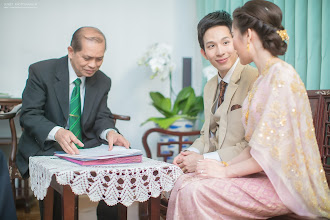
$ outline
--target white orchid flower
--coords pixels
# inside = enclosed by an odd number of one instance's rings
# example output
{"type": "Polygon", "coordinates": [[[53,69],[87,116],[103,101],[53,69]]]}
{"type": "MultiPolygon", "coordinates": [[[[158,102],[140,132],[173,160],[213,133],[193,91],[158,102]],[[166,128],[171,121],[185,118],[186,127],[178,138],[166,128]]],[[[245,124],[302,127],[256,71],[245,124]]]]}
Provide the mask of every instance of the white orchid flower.
{"type": "Polygon", "coordinates": [[[145,65],[149,67],[150,67],[152,73],[153,73],[151,77],[150,78],[152,79],[158,75],[160,76],[162,80],[166,79],[174,70],[175,66],[171,56],[172,52],[172,47],[169,45],[165,43],[156,43],[152,45],[151,45],[147,52],[137,61],[138,65],[145,65]]]}

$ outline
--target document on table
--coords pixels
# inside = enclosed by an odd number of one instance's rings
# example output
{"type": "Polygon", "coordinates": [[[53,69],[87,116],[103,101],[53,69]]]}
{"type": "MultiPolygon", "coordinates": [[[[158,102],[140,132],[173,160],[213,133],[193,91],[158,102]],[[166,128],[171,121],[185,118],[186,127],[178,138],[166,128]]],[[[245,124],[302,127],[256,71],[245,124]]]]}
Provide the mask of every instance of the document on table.
{"type": "Polygon", "coordinates": [[[101,145],[97,147],[84,149],[79,149],[79,154],[74,155],[68,154],[67,154],[63,151],[59,151],[55,152],[55,156],[59,155],[62,157],[66,157],[76,159],[101,159],[114,158],[121,157],[138,155],[142,155],[142,151],[137,149],[128,149],[122,146],[113,146],[113,150],[109,151],[109,146],[104,144],[101,145]]]}

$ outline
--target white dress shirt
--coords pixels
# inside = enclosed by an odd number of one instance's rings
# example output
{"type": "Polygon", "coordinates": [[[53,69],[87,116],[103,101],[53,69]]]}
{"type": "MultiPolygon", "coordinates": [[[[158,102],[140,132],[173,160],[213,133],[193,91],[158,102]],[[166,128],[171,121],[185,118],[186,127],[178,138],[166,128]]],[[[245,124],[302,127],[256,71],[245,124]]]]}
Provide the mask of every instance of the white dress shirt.
{"type": "MultiPolygon", "coordinates": [[[[233,65],[227,73],[223,79],[221,78],[219,72],[218,75],[218,84],[222,81],[227,82],[225,83],[229,84],[230,80],[237,65],[239,61],[239,58],[237,58],[237,59],[233,65]]],[[[204,159],[214,159],[218,161],[222,161],[222,160],[217,152],[210,152],[208,153],[203,153],[204,159]]],[[[188,151],[192,151],[197,153],[200,154],[200,152],[197,148],[191,147],[187,148],[188,151]]],[[[213,138],[214,134],[210,131],[210,138],[213,138]]],[[[218,100],[216,104],[217,107],[218,105],[218,100]]],[[[218,90],[217,93],[218,95],[218,90]]],[[[226,92],[225,90],[225,92],[224,95],[226,92]]],[[[227,87],[226,88],[227,90],[227,87]]]]}
{"type": "MultiPolygon", "coordinates": [[[[85,84],[86,78],[85,76],[79,77],[78,78],[72,66],[69,58],[68,57],[68,61],[69,79],[69,83],[70,81],[69,88],[69,103],[70,103],[72,92],[75,86],[74,82],[77,78],[81,79],[80,89],[81,107],[81,113],[82,115],[84,106],[85,88],[85,84]]],[[[51,141],[56,141],[55,139],[55,135],[58,130],[63,127],[57,126],[55,126],[49,133],[47,138],[46,140],[48,141],[53,140],[51,141]]],[[[107,132],[111,130],[117,131],[113,129],[106,129],[100,134],[100,138],[101,138],[107,141],[106,136],[107,132]]],[[[69,118],[68,120],[65,129],[69,129],[69,118]]]]}

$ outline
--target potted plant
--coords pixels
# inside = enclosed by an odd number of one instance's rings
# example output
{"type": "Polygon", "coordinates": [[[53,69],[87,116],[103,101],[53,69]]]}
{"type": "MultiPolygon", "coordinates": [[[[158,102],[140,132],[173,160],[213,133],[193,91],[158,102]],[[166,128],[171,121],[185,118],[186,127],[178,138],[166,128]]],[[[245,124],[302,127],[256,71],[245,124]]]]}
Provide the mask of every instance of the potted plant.
{"type": "Polygon", "coordinates": [[[150,92],[149,94],[152,100],[152,104],[164,117],[151,117],[146,120],[142,125],[150,121],[152,121],[160,127],[164,129],[168,129],[173,123],[180,119],[195,120],[198,114],[203,111],[203,100],[202,96],[196,96],[193,87],[184,87],[176,96],[172,87],[172,73],[175,66],[171,56],[171,48],[169,45],[162,43],[157,43],[152,45],[144,55],[138,62],[139,65],[144,65],[150,67],[152,74],[150,78],[152,79],[157,76],[160,76],[162,80],[167,79],[165,78],[169,77],[170,84],[170,97],[166,97],[159,92],[150,92]]]}

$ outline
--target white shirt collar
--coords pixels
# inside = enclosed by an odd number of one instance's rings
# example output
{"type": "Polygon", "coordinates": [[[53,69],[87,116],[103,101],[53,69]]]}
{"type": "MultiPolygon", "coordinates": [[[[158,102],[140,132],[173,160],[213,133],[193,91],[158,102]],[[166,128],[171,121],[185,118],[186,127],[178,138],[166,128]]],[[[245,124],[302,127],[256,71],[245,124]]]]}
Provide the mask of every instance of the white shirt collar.
{"type": "Polygon", "coordinates": [[[221,78],[219,74],[218,75],[218,83],[222,82],[220,81],[222,80],[228,84],[229,84],[230,80],[237,65],[239,61],[239,58],[237,58],[237,59],[233,65],[227,73],[223,79],[221,78]]]}
{"type": "Polygon", "coordinates": [[[84,88],[85,86],[85,81],[86,77],[84,76],[78,77],[73,68],[71,63],[70,58],[68,58],[68,62],[69,78],[69,84],[71,84],[78,78],[82,79],[81,80],[81,88],[84,88]]]}

